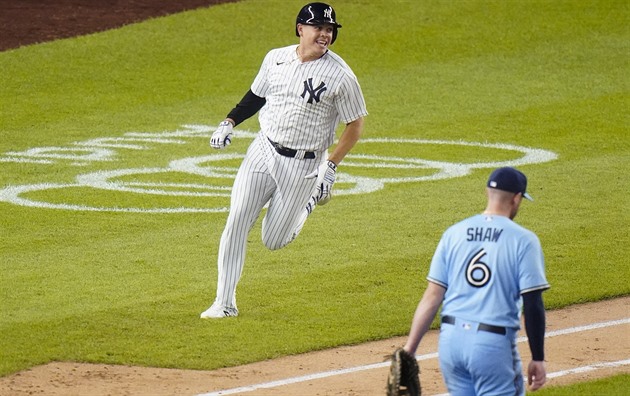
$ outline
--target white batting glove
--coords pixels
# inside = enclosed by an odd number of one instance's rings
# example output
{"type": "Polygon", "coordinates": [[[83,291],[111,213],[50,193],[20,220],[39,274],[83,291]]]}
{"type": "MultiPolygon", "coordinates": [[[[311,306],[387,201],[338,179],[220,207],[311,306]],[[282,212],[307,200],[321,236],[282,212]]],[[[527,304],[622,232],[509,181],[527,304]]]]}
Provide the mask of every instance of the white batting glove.
{"type": "Polygon", "coordinates": [[[231,144],[231,138],[233,131],[233,126],[231,122],[224,120],[219,125],[216,131],[212,135],[210,140],[210,144],[212,148],[217,149],[222,149],[231,144]]]}
{"type": "Polygon", "coordinates": [[[316,186],[316,192],[315,196],[318,205],[325,205],[332,197],[332,188],[336,178],[336,170],[337,166],[331,160],[326,160],[313,172],[305,176],[305,178],[309,179],[317,177],[316,186]]]}

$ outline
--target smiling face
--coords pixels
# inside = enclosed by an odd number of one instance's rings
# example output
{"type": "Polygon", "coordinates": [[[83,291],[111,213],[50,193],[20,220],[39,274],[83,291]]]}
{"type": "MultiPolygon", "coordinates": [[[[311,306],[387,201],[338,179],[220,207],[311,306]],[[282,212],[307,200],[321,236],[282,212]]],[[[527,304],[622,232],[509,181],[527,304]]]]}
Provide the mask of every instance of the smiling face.
{"type": "Polygon", "coordinates": [[[312,25],[302,24],[297,24],[297,30],[300,37],[300,53],[303,61],[315,59],[320,57],[328,50],[328,46],[332,43],[333,38],[334,26],[330,24],[312,25]]]}

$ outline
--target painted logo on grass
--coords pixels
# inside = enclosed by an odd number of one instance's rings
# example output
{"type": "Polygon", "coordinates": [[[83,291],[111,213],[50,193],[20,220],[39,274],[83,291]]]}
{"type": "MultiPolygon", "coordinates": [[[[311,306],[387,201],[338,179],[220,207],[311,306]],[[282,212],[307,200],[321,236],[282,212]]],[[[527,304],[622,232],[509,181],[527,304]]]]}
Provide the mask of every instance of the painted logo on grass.
{"type": "MultiPolygon", "coordinates": [[[[162,166],[106,169],[78,174],[73,183],[63,183],[43,179],[41,183],[8,186],[0,190],[0,200],[25,207],[83,211],[157,213],[227,212],[232,181],[245,152],[234,151],[231,147],[220,152],[208,149],[209,154],[172,160],[162,166]],[[168,205],[160,201],[159,197],[168,198],[186,197],[186,203],[179,206],[168,205]],[[111,197],[109,202],[95,204],[92,195],[111,197]],[[63,195],[74,198],[59,201],[63,195]],[[142,205],[133,205],[134,201],[143,201],[142,205]],[[54,195],[54,199],[46,199],[47,194],[54,195]]],[[[550,151],[508,144],[458,141],[390,138],[363,138],[344,160],[335,184],[335,195],[367,194],[383,189],[387,184],[414,183],[468,176],[474,169],[542,163],[556,159],[557,155],[550,151]],[[474,152],[467,163],[441,157],[432,147],[443,147],[474,152]],[[402,155],[369,154],[370,152],[383,153],[396,153],[399,147],[402,155]],[[475,159],[474,151],[487,160],[483,162],[475,159]],[[439,158],[421,158],[431,156],[439,158]]],[[[63,164],[78,167],[103,163],[116,163],[125,152],[132,151],[154,150],[170,145],[181,145],[201,139],[208,140],[215,127],[200,125],[184,125],[182,130],[155,133],[129,132],[122,137],[106,137],[77,142],[65,147],[39,147],[20,152],[8,152],[0,157],[0,162],[13,162],[39,164],[63,164]]],[[[257,133],[235,130],[235,138],[252,140],[257,133]]]]}

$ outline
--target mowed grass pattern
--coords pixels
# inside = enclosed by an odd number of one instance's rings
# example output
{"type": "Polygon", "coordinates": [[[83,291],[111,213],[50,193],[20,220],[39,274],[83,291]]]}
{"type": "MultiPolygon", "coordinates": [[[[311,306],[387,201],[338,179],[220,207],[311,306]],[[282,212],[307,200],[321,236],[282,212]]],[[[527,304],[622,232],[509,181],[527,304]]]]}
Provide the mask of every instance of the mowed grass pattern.
{"type": "MultiPolygon", "coordinates": [[[[281,251],[269,252],[260,241],[260,220],[250,234],[245,271],[237,293],[241,315],[237,320],[203,321],[197,317],[213,300],[216,277],[216,252],[226,213],[140,213],[34,208],[1,201],[0,376],[55,360],[201,369],[214,369],[296,353],[406,334],[415,307],[424,289],[429,262],[442,231],[453,222],[484,209],[484,183],[491,168],[480,166],[465,176],[434,181],[387,184],[376,192],[335,197],[331,204],[317,209],[298,240],[281,251]]],[[[520,166],[530,179],[530,192],[537,201],[525,203],[517,220],[541,236],[551,288],[544,296],[548,309],[629,294],[628,256],[630,138],[628,132],[628,71],[629,15],[626,1],[338,1],[334,3],[342,28],[333,49],[350,64],[362,85],[370,114],[366,120],[365,137],[499,143],[549,150],[559,157],[553,161],[520,166]]],[[[167,167],[171,161],[214,154],[207,143],[211,130],[246,92],[267,50],[296,42],[292,25],[302,1],[243,1],[160,18],[93,35],[30,46],[0,53],[0,189],[35,184],[72,185],[79,175],[127,169],[167,167]],[[96,139],[187,130],[185,125],[207,125],[205,132],[189,135],[176,144],[136,142],[145,149],[113,147],[110,161],[78,161],[55,157],[50,163],[16,162],[17,154],[44,147],[69,148],[96,139]]],[[[30,200],[109,208],[228,207],[229,198],[126,193],[104,189],[67,187],[23,193],[30,200]]],[[[517,159],[517,152],[452,145],[385,143],[357,145],[354,154],[477,164],[517,159]]],[[[352,168],[341,163],[340,172],[376,178],[422,176],[431,172],[418,170],[352,168]]],[[[204,176],[183,173],[120,178],[141,183],[204,184],[204,176]]],[[[244,153],[251,138],[242,135],[225,153],[244,153]]],[[[257,131],[255,116],[238,128],[257,131]]],[[[226,159],[226,166],[236,166],[238,159],[226,159]]]]}

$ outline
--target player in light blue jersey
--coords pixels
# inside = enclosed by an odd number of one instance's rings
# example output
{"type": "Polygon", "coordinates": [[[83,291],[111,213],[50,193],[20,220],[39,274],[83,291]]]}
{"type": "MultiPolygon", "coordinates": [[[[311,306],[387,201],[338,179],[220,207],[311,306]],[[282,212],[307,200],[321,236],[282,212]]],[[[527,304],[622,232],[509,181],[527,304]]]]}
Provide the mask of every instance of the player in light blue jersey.
{"type": "Polygon", "coordinates": [[[545,310],[541,293],[550,287],[545,277],[544,258],[539,240],[534,233],[513,222],[523,198],[532,200],[526,191],[527,180],[524,174],[509,166],[493,171],[487,183],[487,207],[483,213],[468,218],[450,227],[443,235],[434,254],[427,279],[428,286],[415,312],[408,339],[403,349],[414,355],[422,338],[429,328],[441,304],[442,305],[439,344],[440,367],[450,395],[525,395],[523,370],[516,343],[522,311],[532,357],[527,369],[528,383],[532,391],[541,388],[547,379],[544,361],[545,310]]]}

